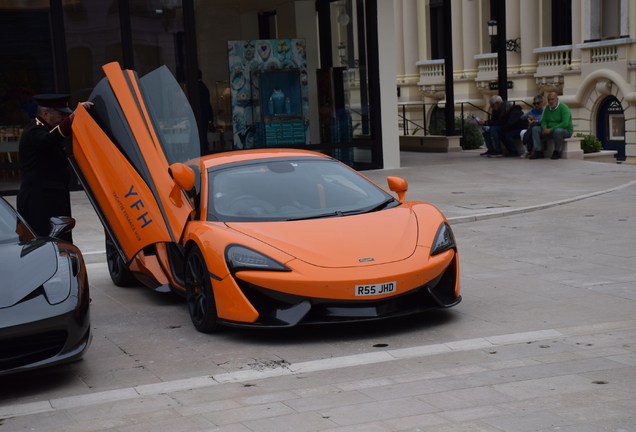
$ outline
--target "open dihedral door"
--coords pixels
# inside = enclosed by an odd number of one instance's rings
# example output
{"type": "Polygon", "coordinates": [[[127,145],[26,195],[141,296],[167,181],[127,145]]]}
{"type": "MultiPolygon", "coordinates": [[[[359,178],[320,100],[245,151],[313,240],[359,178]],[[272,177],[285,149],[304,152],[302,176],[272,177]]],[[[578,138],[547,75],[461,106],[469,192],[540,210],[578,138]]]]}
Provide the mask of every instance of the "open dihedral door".
{"type": "Polygon", "coordinates": [[[183,93],[167,68],[162,67],[139,80],[135,72],[121,69],[118,63],[110,63],[103,67],[106,77],[96,86],[89,99],[94,104],[89,113],[79,104],[73,124],[73,156],[71,160],[97,212],[125,262],[129,263],[142,248],[160,242],[178,242],[193,208],[185,194],[175,183],[168,171],[169,165],[175,162],[183,162],[199,156],[198,132],[192,112],[183,93]]]}

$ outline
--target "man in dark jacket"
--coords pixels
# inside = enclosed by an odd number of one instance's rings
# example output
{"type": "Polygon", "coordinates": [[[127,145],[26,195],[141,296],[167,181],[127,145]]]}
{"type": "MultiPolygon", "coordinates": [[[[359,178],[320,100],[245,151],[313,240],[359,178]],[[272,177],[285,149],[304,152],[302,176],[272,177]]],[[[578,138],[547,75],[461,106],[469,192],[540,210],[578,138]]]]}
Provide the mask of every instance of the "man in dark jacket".
{"type": "Polygon", "coordinates": [[[502,123],[501,118],[503,117],[502,112],[502,108],[505,107],[504,103],[501,97],[497,95],[495,95],[490,98],[489,103],[492,111],[490,120],[484,121],[480,120],[477,124],[480,126],[488,126],[488,130],[483,134],[487,150],[486,152],[480,154],[480,156],[497,157],[502,156],[501,144],[499,134],[502,123]]]}
{"type": "Polygon", "coordinates": [[[501,126],[500,135],[504,137],[503,141],[507,151],[506,157],[515,157],[519,156],[514,143],[514,139],[520,139],[520,135],[521,131],[528,128],[528,121],[523,115],[523,109],[517,104],[511,106],[507,113],[507,118],[505,124],[501,126]]]}
{"type": "Polygon", "coordinates": [[[504,156],[501,147],[501,141],[505,144],[507,151],[506,156],[518,156],[514,143],[514,135],[518,138],[521,130],[527,128],[527,120],[521,118],[523,112],[520,106],[502,100],[500,96],[495,95],[491,97],[489,102],[492,109],[492,115],[490,120],[477,122],[481,126],[489,126],[489,134],[484,134],[488,151],[481,154],[482,156],[495,157],[499,157],[504,156]],[[491,136],[494,143],[494,147],[488,143],[491,136]]]}
{"type": "MultiPolygon", "coordinates": [[[[71,127],[74,115],[68,105],[69,95],[48,94],[33,96],[38,106],[35,121],[26,127],[21,137],[19,150],[22,172],[22,182],[17,198],[17,209],[38,236],[47,236],[50,231],[49,221],[51,217],[64,216],[71,216],[71,210],[69,190],[69,174],[67,156],[65,150],[65,138],[71,135],[71,127]]],[[[92,102],[81,102],[86,109],[92,107],[92,102]]],[[[70,232],[64,240],[73,241],[70,232]]]]}

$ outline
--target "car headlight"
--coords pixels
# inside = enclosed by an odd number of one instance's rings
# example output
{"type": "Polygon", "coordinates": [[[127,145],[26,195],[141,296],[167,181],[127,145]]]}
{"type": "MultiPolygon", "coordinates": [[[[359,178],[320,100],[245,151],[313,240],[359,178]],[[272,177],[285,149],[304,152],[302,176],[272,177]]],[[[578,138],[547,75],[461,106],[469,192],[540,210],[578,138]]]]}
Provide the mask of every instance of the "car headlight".
{"type": "Polygon", "coordinates": [[[227,247],[225,254],[228,266],[232,272],[243,270],[285,271],[291,271],[289,268],[269,257],[256,251],[246,247],[238,245],[231,245],[227,247]]]}
{"type": "Polygon", "coordinates": [[[43,286],[48,302],[52,305],[60,303],[67,299],[71,290],[71,263],[69,259],[66,255],[58,254],[57,271],[54,276],[44,283],[43,286]]]}
{"type": "Polygon", "coordinates": [[[435,237],[431,250],[431,256],[436,255],[445,251],[452,248],[456,247],[453,233],[449,225],[444,221],[440,226],[435,237]]]}

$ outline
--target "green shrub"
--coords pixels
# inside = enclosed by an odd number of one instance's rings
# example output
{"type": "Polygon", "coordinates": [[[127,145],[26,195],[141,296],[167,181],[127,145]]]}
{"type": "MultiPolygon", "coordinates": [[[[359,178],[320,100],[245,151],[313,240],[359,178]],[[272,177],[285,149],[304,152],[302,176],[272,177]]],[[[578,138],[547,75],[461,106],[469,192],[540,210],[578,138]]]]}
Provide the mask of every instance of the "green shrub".
{"type": "Polygon", "coordinates": [[[578,133],[574,136],[583,138],[581,142],[581,147],[585,153],[593,153],[598,152],[602,150],[602,143],[595,135],[578,133]]]}
{"type": "Polygon", "coordinates": [[[483,136],[479,131],[476,126],[468,122],[466,118],[462,118],[460,115],[455,118],[455,127],[461,131],[462,125],[463,122],[463,135],[461,139],[461,146],[464,150],[481,148],[480,147],[484,144],[484,140],[483,136]]]}
{"type": "MultiPolygon", "coordinates": [[[[462,122],[464,126],[464,134],[460,140],[460,145],[464,150],[480,148],[484,143],[483,135],[479,131],[476,126],[469,123],[466,118],[462,118],[461,116],[455,116],[455,126],[457,135],[461,134],[462,122]]],[[[445,124],[445,119],[438,120],[437,127],[433,126],[434,125],[429,126],[429,131],[431,135],[445,135],[446,131],[445,124]]]]}

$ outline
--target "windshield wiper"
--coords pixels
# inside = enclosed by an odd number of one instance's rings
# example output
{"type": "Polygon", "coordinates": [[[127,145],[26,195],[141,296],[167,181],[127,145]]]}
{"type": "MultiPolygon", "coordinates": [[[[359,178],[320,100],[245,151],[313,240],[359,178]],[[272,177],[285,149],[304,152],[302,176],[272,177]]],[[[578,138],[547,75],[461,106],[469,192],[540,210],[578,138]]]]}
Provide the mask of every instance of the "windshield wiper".
{"type": "Polygon", "coordinates": [[[370,208],[358,209],[346,211],[337,211],[315,215],[295,217],[293,218],[288,218],[287,221],[304,220],[334,217],[338,217],[350,215],[363,214],[382,210],[388,207],[390,204],[395,203],[399,204],[399,202],[392,197],[370,208]]]}
{"type": "Polygon", "coordinates": [[[332,212],[314,215],[306,216],[295,217],[286,219],[287,221],[304,220],[323,218],[336,217],[345,216],[349,212],[334,211],[336,212],[332,212]]]}
{"type": "Polygon", "coordinates": [[[388,198],[388,199],[376,206],[364,211],[369,213],[382,210],[388,207],[390,205],[388,204],[397,203],[399,204],[399,201],[398,201],[392,197],[388,198]]]}

